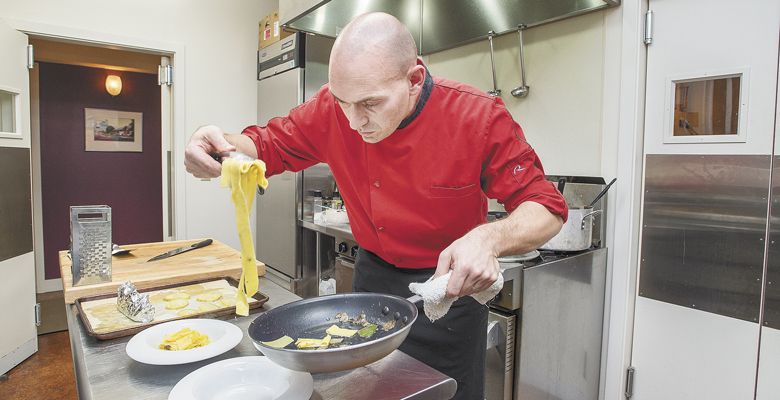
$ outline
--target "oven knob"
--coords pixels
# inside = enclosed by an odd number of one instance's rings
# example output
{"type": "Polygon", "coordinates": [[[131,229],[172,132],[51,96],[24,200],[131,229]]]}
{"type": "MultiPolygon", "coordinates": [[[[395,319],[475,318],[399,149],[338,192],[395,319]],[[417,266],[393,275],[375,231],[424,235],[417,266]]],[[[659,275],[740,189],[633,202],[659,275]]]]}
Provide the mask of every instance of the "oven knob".
{"type": "Polygon", "coordinates": [[[356,258],[358,253],[359,247],[357,246],[353,246],[351,249],[351,256],[352,258],[356,258]]]}
{"type": "Polygon", "coordinates": [[[338,244],[338,252],[341,253],[346,253],[348,250],[348,246],[346,242],[342,242],[338,244]]]}

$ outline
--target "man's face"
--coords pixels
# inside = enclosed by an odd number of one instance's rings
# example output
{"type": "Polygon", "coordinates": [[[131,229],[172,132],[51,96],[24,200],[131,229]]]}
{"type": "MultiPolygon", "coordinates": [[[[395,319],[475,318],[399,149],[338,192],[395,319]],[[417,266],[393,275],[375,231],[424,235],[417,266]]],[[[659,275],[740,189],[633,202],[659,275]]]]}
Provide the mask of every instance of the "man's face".
{"type": "Polygon", "coordinates": [[[349,121],[351,128],[357,131],[366,143],[376,143],[388,137],[394,132],[401,122],[411,111],[414,98],[409,79],[405,74],[397,73],[388,73],[380,68],[371,68],[366,66],[362,68],[353,66],[345,68],[331,68],[330,81],[330,90],[349,121]]]}

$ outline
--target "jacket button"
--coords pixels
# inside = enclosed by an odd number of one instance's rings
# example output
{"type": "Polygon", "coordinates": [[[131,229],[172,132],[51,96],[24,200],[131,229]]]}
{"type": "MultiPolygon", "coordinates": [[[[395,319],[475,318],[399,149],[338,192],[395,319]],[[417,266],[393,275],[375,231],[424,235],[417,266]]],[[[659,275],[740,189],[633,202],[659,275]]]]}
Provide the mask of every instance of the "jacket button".
{"type": "Polygon", "coordinates": [[[373,185],[377,188],[378,188],[382,185],[380,185],[380,181],[376,180],[378,181],[374,181],[373,185]]]}

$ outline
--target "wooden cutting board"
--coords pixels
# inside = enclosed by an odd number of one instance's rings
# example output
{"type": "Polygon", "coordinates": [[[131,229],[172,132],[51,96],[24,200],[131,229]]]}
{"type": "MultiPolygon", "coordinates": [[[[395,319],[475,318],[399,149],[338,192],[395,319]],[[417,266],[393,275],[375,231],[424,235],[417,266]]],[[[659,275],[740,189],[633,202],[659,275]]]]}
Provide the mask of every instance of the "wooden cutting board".
{"type": "MultiPolygon", "coordinates": [[[[117,308],[117,293],[77,299],[75,303],[80,318],[88,334],[101,340],[112,339],[135,334],[150,326],[169,321],[185,318],[209,318],[221,316],[235,315],[235,299],[238,281],[231,278],[220,278],[213,280],[186,282],[171,288],[161,287],[141,290],[141,294],[148,294],[151,302],[155,309],[154,320],[148,323],[135,322],[123,315],[117,308]],[[190,304],[180,309],[169,309],[165,299],[165,295],[178,292],[185,293],[191,296],[188,300],[190,304]],[[197,295],[206,292],[216,292],[222,297],[213,301],[199,300],[197,295]]],[[[260,307],[268,300],[268,296],[259,292],[250,298],[248,306],[250,310],[260,307]]]]}
{"type": "MultiPolygon", "coordinates": [[[[229,276],[239,280],[242,270],[240,252],[216,240],[210,245],[157,261],[147,262],[152,257],[173,249],[190,245],[204,239],[121,245],[123,249],[131,250],[130,254],[112,257],[112,281],[82,286],[72,286],[71,260],[67,251],[59,251],[59,257],[65,302],[70,305],[79,298],[108,294],[115,294],[118,286],[127,281],[132,281],[139,290],[197,280],[229,276]]],[[[258,276],[265,275],[265,265],[258,261],[258,276]]]]}

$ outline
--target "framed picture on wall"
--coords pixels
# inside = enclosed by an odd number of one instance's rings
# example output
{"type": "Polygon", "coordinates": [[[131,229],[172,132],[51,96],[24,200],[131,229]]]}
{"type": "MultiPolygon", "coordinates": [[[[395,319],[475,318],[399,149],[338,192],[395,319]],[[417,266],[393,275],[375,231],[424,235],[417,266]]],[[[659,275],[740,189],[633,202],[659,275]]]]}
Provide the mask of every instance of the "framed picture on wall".
{"type": "Polygon", "coordinates": [[[120,152],[142,152],[143,126],[142,113],[90,108],[85,108],[85,151],[120,152]]]}

